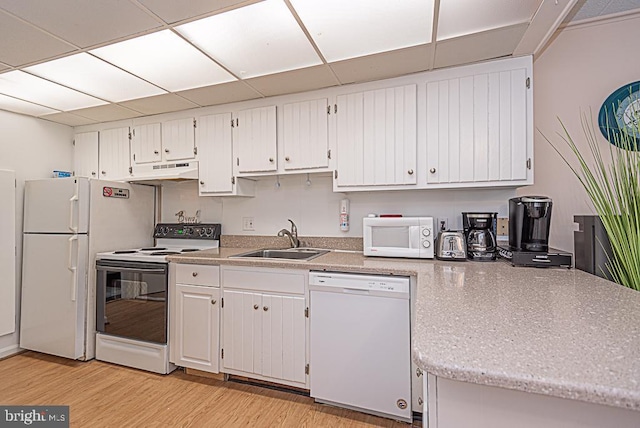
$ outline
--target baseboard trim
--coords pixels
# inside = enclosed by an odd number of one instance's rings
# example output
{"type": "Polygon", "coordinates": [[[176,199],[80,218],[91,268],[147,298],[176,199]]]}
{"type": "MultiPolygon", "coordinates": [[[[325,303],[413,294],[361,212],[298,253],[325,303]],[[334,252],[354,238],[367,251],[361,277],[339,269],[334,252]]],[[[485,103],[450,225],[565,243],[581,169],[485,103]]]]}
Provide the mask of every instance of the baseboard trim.
{"type": "Polygon", "coordinates": [[[0,360],[14,355],[25,351],[18,346],[20,345],[16,343],[16,344],[3,348],[0,349],[0,360]]]}

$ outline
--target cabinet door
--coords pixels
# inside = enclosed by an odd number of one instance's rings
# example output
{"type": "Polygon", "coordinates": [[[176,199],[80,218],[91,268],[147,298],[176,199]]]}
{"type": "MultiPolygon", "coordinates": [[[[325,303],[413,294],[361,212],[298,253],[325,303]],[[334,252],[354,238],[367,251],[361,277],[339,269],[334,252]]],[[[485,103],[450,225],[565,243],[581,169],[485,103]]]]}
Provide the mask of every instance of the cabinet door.
{"type": "Polygon", "coordinates": [[[74,138],[74,175],[78,177],[98,178],[99,158],[99,136],[97,131],[89,132],[76,134],[74,138]]]}
{"type": "Polygon", "coordinates": [[[216,287],[211,287],[176,284],[175,307],[175,314],[171,319],[173,336],[171,340],[171,346],[174,364],[181,366],[214,373],[219,373],[219,362],[218,358],[219,348],[220,289],[216,287]]]}
{"type": "Polygon", "coordinates": [[[193,159],[195,156],[195,121],[192,117],[185,119],[181,119],[164,122],[162,125],[162,146],[165,160],[174,160],[193,159]]]}
{"type": "Polygon", "coordinates": [[[294,103],[284,105],[283,113],[284,170],[291,170],[313,168],[328,168],[328,102],[326,98],[317,100],[294,103]]]}
{"type": "Polygon", "coordinates": [[[526,70],[522,69],[499,71],[427,83],[427,183],[458,183],[527,180],[527,103],[526,70]]]}
{"type": "Polygon", "coordinates": [[[161,129],[161,123],[153,123],[155,124],[138,125],[133,128],[132,133],[132,139],[131,143],[133,158],[133,162],[137,164],[156,162],[162,160],[161,148],[162,144],[161,129]]]}
{"type": "Polygon", "coordinates": [[[223,314],[223,346],[224,350],[223,367],[250,373],[260,373],[262,369],[261,365],[259,340],[261,340],[262,314],[262,302],[261,295],[257,293],[224,290],[223,294],[225,303],[223,314]]]}
{"type": "Polygon", "coordinates": [[[416,157],[417,135],[416,84],[400,87],[337,96],[337,187],[356,186],[371,186],[416,184],[416,157]]]}
{"type": "Polygon", "coordinates": [[[224,113],[199,117],[196,132],[198,149],[199,173],[199,185],[200,193],[216,192],[223,193],[231,193],[233,189],[233,167],[231,117],[231,113],[224,113]]]}
{"type": "Polygon", "coordinates": [[[109,129],[100,132],[99,156],[100,174],[100,179],[121,180],[129,176],[130,158],[130,151],[129,128],[125,127],[122,128],[109,129]]]}
{"type": "Polygon", "coordinates": [[[237,113],[237,117],[234,137],[237,142],[237,165],[239,173],[277,171],[276,124],[276,106],[269,106],[267,107],[244,110],[237,113]]]}
{"type": "Polygon", "coordinates": [[[261,348],[262,362],[262,368],[260,374],[268,377],[296,382],[305,383],[306,378],[305,371],[306,358],[305,353],[306,344],[305,335],[305,298],[298,296],[283,296],[264,294],[262,298],[262,307],[260,311],[263,319],[261,348]]]}

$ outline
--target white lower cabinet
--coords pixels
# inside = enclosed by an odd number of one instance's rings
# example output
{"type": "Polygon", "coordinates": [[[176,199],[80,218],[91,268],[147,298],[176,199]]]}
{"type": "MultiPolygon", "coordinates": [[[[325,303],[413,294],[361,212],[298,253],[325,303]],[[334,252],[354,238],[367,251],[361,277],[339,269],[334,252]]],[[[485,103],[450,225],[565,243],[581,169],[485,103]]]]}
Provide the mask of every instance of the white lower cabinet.
{"type": "Polygon", "coordinates": [[[306,317],[305,272],[273,269],[250,269],[229,266],[222,269],[223,298],[224,298],[223,315],[222,372],[235,374],[303,388],[307,386],[306,366],[307,362],[307,340],[308,318],[306,317]]]}
{"type": "Polygon", "coordinates": [[[221,300],[219,284],[219,267],[215,266],[185,265],[176,265],[171,286],[170,323],[170,362],[179,366],[214,373],[219,373],[220,315],[221,300]]]}

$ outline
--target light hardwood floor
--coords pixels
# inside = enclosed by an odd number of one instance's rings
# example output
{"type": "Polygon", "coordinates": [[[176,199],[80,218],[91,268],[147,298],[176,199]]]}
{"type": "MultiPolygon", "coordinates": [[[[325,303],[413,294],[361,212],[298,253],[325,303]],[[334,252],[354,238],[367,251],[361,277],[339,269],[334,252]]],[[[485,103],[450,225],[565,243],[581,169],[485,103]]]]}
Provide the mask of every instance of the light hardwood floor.
{"type": "Polygon", "coordinates": [[[0,405],[69,405],[71,427],[263,427],[390,427],[407,428],[412,425],[342,409],[317,404],[308,396],[245,384],[215,380],[186,374],[179,370],[164,376],[96,361],[78,362],[32,352],[26,352],[0,361],[0,405]]]}

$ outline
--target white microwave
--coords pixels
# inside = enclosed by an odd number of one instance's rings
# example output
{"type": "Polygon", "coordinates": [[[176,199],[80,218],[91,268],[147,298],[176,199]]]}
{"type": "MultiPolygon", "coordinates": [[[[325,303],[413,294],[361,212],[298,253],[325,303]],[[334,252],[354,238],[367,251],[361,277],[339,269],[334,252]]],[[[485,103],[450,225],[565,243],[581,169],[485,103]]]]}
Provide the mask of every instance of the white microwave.
{"type": "Polygon", "coordinates": [[[434,258],[434,219],[430,217],[390,217],[374,218],[368,217],[363,219],[363,244],[365,256],[417,258],[434,258]]]}

